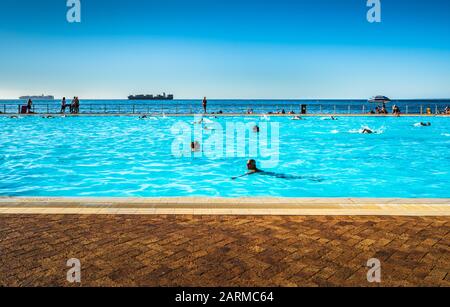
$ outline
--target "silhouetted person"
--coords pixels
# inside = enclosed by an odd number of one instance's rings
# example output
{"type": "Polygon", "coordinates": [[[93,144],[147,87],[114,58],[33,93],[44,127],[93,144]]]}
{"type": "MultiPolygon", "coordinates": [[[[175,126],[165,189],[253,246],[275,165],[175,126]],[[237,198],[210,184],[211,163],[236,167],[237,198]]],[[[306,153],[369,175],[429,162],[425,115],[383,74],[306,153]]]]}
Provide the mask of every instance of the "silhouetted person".
{"type": "Polygon", "coordinates": [[[207,103],[207,99],[208,98],[204,97],[202,104],[204,112],[205,113],[207,113],[207,105],[208,101],[207,103]]]}
{"type": "Polygon", "coordinates": [[[32,113],[32,107],[33,103],[31,99],[29,99],[27,103],[27,113],[32,113]]]}
{"type": "Polygon", "coordinates": [[[67,108],[66,103],[66,99],[64,96],[61,103],[61,109],[60,113],[64,114],[65,112],[66,106],[67,108]]]}

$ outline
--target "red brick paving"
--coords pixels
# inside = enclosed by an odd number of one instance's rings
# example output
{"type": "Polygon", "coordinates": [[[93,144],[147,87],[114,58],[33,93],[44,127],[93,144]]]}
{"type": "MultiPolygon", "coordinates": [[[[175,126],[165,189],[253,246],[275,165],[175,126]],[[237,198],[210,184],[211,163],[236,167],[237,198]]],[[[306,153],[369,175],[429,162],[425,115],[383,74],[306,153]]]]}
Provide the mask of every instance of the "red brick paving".
{"type": "Polygon", "coordinates": [[[82,266],[82,286],[374,286],[366,281],[367,259],[378,258],[382,264],[382,286],[450,286],[450,217],[313,217],[243,216],[166,216],[22,215],[1,215],[0,223],[0,286],[72,286],[66,280],[66,261],[71,258],[79,258],[82,266]]]}

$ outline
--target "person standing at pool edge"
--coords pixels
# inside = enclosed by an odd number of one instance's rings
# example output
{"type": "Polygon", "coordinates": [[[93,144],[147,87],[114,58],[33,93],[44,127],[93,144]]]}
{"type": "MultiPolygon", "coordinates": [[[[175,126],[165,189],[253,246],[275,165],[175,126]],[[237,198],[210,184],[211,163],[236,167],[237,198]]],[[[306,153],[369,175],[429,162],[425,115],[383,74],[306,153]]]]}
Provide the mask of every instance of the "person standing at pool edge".
{"type": "Polygon", "coordinates": [[[205,115],[207,112],[207,99],[205,96],[202,103],[203,108],[205,115]]]}
{"type": "Polygon", "coordinates": [[[76,97],[73,97],[73,98],[70,104],[70,113],[72,114],[74,112],[75,102],[76,97]]]}
{"type": "Polygon", "coordinates": [[[65,113],[66,105],[66,99],[64,96],[61,103],[61,109],[60,113],[63,114],[65,113]]]}
{"type": "Polygon", "coordinates": [[[33,113],[31,112],[32,108],[32,105],[33,103],[31,99],[29,99],[27,103],[27,113],[33,113]]]}

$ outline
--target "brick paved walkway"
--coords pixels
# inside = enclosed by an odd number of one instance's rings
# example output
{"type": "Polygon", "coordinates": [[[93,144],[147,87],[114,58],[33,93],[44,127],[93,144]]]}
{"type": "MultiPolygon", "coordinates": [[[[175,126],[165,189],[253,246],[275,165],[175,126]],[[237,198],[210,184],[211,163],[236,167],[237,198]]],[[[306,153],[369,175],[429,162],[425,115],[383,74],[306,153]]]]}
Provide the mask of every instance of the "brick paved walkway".
{"type": "Polygon", "coordinates": [[[369,258],[379,258],[382,263],[382,286],[440,285],[450,287],[450,217],[353,217],[201,216],[140,216],[48,215],[0,215],[0,286],[67,286],[66,275],[66,262],[70,257],[82,260],[82,286],[319,286],[354,285],[369,286],[366,279],[366,263],[369,258]]]}

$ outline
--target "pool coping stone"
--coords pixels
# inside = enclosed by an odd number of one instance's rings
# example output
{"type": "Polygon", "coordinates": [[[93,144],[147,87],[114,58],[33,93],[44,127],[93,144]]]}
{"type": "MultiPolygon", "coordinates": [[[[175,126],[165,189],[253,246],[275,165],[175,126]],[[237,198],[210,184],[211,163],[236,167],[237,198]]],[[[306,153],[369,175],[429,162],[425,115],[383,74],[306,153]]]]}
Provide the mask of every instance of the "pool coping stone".
{"type": "Polygon", "coordinates": [[[149,215],[239,215],[324,216],[450,216],[450,199],[376,198],[234,198],[184,197],[162,198],[115,198],[57,197],[0,197],[0,214],[104,214],[149,215]]]}

